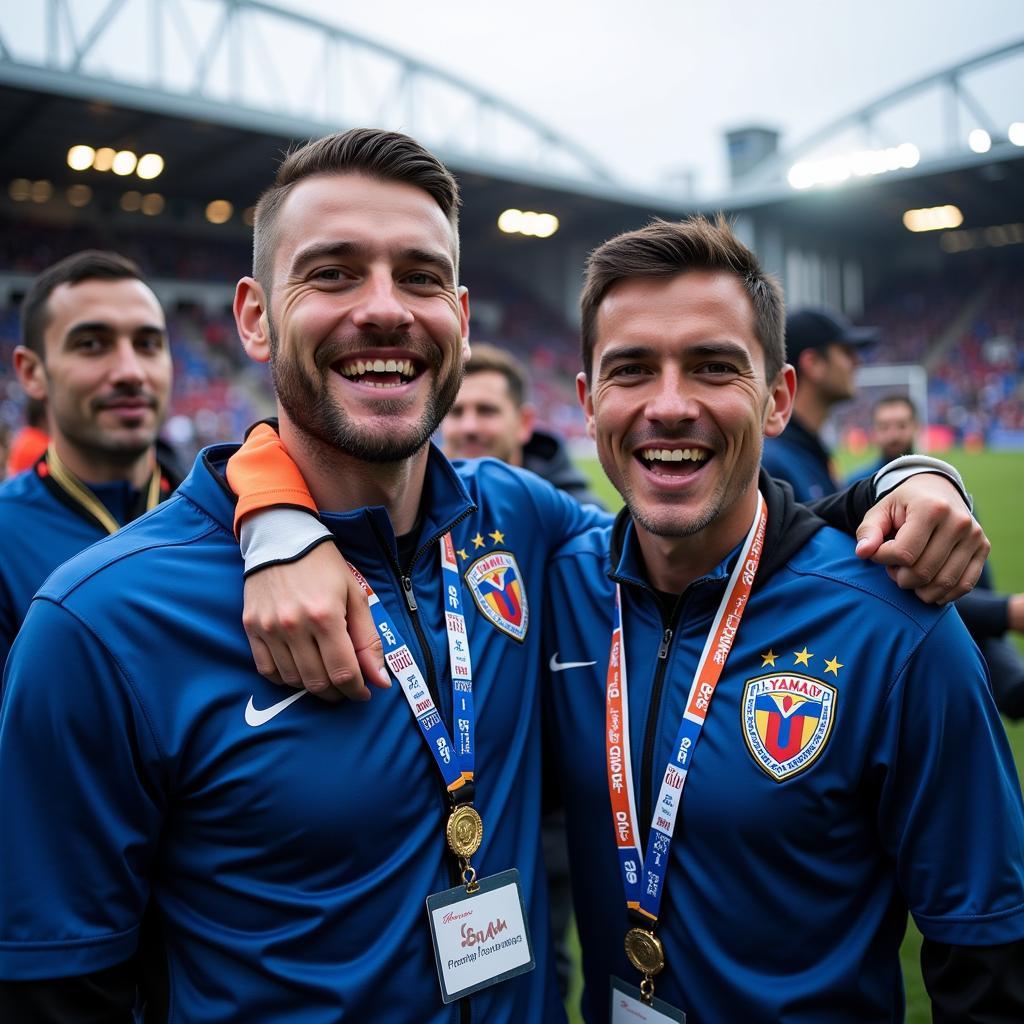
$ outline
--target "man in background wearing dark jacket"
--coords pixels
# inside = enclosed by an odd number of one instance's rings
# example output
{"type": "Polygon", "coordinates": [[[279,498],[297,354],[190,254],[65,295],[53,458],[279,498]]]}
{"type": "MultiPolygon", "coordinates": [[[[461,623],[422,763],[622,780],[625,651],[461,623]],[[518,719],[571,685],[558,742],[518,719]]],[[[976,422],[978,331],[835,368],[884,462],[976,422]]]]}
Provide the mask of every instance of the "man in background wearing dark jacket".
{"type": "Polygon", "coordinates": [[[465,365],[465,377],[454,406],[441,425],[443,448],[449,458],[493,457],[509,464],[530,470],[583,503],[604,506],[590,490],[586,479],[570,460],[564,441],[555,435],[535,428],[536,411],[526,400],[527,378],[525,369],[512,355],[493,345],[476,342],[472,347],[472,355],[465,365]]]}

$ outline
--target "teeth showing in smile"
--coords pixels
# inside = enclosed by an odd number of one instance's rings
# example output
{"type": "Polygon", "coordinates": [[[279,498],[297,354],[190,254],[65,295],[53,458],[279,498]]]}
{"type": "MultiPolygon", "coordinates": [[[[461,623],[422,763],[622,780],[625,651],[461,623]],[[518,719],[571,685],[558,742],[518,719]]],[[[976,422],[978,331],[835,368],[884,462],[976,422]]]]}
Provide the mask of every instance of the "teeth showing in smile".
{"type": "Polygon", "coordinates": [[[377,387],[396,387],[409,381],[417,374],[410,359],[379,359],[353,359],[340,365],[339,372],[349,380],[358,380],[362,383],[377,387]],[[373,380],[361,380],[369,373],[378,374],[397,374],[399,379],[387,381],[373,380]]]}
{"type": "Polygon", "coordinates": [[[700,449],[688,448],[682,449],[646,449],[641,451],[640,455],[644,461],[677,462],[687,461],[697,463],[705,462],[709,457],[709,452],[700,449]]]}

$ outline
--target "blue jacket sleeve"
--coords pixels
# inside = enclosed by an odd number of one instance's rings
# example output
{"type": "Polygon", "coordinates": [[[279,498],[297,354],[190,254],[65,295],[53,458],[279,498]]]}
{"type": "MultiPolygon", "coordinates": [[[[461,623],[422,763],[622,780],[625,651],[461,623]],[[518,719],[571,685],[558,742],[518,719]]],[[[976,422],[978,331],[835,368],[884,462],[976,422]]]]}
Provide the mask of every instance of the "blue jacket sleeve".
{"type": "Polygon", "coordinates": [[[993,946],[1024,939],[1024,808],[1012,754],[992,698],[983,662],[958,616],[951,609],[940,616],[898,672],[881,716],[878,742],[869,761],[869,771],[879,784],[878,823],[882,842],[896,865],[898,880],[908,906],[923,935],[934,942],[967,946],[993,946]]]}
{"type": "Polygon", "coordinates": [[[159,753],[151,729],[116,659],[73,613],[47,600],[35,599],[12,651],[0,724],[0,978],[23,980],[81,975],[123,963],[136,951],[139,929],[149,893],[149,871],[164,812],[159,753]]]}

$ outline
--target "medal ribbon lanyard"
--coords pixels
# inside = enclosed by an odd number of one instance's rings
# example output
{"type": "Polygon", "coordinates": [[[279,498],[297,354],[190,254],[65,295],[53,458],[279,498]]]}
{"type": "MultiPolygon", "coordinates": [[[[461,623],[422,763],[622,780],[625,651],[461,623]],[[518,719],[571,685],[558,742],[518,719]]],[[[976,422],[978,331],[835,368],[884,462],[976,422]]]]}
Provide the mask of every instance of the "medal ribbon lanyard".
{"type": "Polygon", "coordinates": [[[616,842],[628,908],[640,914],[648,923],[646,928],[633,928],[626,936],[626,950],[631,962],[645,977],[640,989],[648,1003],[653,996],[653,976],[664,967],[664,951],[653,931],[658,919],[673,832],[682,793],[710,704],[735,639],[760,562],[767,521],[767,508],[760,492],[755,516],[717,610],[692,681],[686,705],[673,746],[674,755],[665,770],[653,816],[644,859],[640,857],[638,820],[634,795],[628,711],[628,687],[620,586],[616,586],[615,623],[612,635],[606,684],[606,767],[616,842]]]}
{"type": "MultiPolygon", "coordinates": [[[[370,610],[382,641],[385,660],[392,674],[399,683],[452,798],[474,779],[474,711],[471,661],[463,607],[462,585],[451,535],[447,532],[439,541],[455,732],[454,743],[433,700],[424,675],[398,628],[363,575],[349,562],[349,567],[367,597],[370,610]]],[[[477,812],[466,802],[455,807],[448,824],[448,842],[454,853],[462,859],[463,876],[468,887],[475,884],[475,872],[469,864],[469,858],[479,847],[482,836],[482,823],[477,812]]]]}

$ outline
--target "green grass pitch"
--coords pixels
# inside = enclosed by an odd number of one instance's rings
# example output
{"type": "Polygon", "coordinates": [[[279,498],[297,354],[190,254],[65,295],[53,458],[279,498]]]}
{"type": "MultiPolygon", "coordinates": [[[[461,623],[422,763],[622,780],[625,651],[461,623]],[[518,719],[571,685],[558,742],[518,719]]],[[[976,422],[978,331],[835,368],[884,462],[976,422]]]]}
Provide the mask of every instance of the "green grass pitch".
{"type": "MultiPolygon", "coordinates": [[[[1021,507],[1024,477],[1024,452],[972,452],[957,450],[942,456],[958,468],[974,497],[976,511],[992,543],[991,563],[997,587],[1004,592],[1024,592],[1024,511],[1021,507]]],[[[901,952],[907,995],[907,1024],[929,1024],[931,1015],[918,964],[921,937],[911,920],[901,952]]],[[[621,505],[620,498],[605,478],[596,459],[579,460],[580,466],[590,479],[595,491],[614,509],[621,505]]],[[[1024,786],[1024,721],[1016,724],[1006,722],[1007,732],[1016,760],[1019,775],[1024,786]]],[[[577,961],[577,967],[567,1002],[570,1024],[581,1024],[582,1020],[578,1010],[581,985],[577,961]]],[[[838,460],[841,470],[848,471],[865,461],[839,452],[838,460]]],[[[1018,637],[1018,644],[1024,652],[1024,642],[1018,637]]]]}

